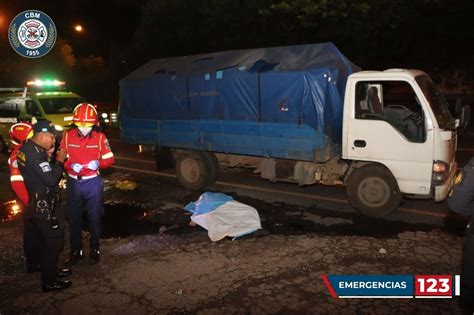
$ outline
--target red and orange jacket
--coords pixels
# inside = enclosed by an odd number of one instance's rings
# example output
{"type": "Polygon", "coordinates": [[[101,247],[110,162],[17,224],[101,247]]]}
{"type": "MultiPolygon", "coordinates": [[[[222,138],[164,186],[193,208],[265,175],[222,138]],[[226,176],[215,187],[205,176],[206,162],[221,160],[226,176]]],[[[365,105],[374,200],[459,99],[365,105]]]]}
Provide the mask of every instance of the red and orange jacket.
{"type": "Polygon", "coordinates": [[[19,199],[26,205],[28,204],[28,192],[25,185],[23,178],[18,167],[17,156],[17,152],[20,147],[15,147],[11,153],[8,162],[10,170],[10,180],[11,186],[14,192],[19,199]]]}
{"type": "Polygon", "coordinates": [[[64,165],[65,170],[68,175],[77,176],[90,176],[99,175],[98,170],[94,171],[87,168],[88,163],[93,160],[99,160],[99,169],[104,169],[114,164],[115,159],[106,136],[101,132],[93,130],[85,137],[81,134],[78,129],[74,128],[65,133],[62,139],[60,147],[68,152],[68,158],[64,165]],[[75,163],[81,164],[83,167],[81,171],[77,173],[73,170],[71,165],[75,163]]]}

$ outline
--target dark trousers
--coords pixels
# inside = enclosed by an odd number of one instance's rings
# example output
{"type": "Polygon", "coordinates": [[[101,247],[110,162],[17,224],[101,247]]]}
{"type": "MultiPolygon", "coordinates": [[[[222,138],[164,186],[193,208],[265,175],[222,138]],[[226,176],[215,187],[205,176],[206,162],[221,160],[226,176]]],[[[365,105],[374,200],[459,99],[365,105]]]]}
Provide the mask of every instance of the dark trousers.
{"type": "Polygon", "coordinates": [[[23,219],[24,226],[23,241],[24,254],[26,259],[27,268],[34,268],[40,265],[40,254],[41,256],[40,249],[41,247],[40,240],[37,236],[36,230],[35,230],[34,226],[30,220],[24,216],[23,219]]]}
{"type": "Polygon", "coordinates": [[[101,175],[93,178],[84,180],[78,180],[68,177],[67,184],[67,219],[69,224],[70,242],[71,251],[77,251],[82,250],[82,220],[85,213],[89,222],[90,234],[89,249],[99,249],[100,245],[100,239],[102,231],[102,218],[104,213],[103,204],[103,180],[101,175]]]}
{"type": "Polygon", "coordinates": [[[63,227],[61,226],[57,229],[53,229],[50,221],[46,220],[46,218],[36,215],[34,207],[31,205],[25,210],[25,220],[27,221],[25,225],[25,233],[31,237],[30,242],[28,246],[31,246],[32,261],[39,262],[41,271],[41,282],[43,286],[53,284],[56,280],[58,257],[62,247],[63,237],[63,227]]]}
{"type": "Polygon", "coordinates": [[[461,268],[461,299],[474,311],[474,225],[472,221],[471,221],[466,229],[465,234],[462,257],[461,268]]]}

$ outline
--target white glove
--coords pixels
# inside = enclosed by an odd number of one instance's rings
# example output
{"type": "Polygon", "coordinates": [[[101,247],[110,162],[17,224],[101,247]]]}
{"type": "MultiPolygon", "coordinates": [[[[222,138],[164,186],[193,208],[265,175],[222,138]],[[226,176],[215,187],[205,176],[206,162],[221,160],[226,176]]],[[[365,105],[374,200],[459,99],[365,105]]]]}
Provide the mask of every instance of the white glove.
{"type": "Polygon", "coordinates": [[[71,166],[74,171],[74,172],[79,173],[83,168],[83,166],[82,165],[77,163],[73,163],[71,166]]]}
{"type": "Polygon", "coordinates": [[[88,169],[91,170],[95,171],[96,170],[99,168],[99,161],[97,160],[93,160],[89,162],[87,166],[88,169]]]}

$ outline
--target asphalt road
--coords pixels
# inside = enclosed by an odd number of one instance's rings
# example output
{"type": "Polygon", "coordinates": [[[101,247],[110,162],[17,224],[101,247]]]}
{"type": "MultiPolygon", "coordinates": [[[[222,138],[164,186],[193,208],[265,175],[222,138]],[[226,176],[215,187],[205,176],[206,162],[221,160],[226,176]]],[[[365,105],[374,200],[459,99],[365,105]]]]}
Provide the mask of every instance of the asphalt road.
{"type": "MultiPolygon", "coordinates": [[[[317,208],[336,216],[355,212],[346,199],[344,187],[316,185],[301,187],[295,184],[279,183],[271,183],[254,174],[249,170],[228,169],[222,170],[217,183],[208,189],[212,191],[231,192],[269,202],[280,202],[292,205],[317,208]]],[[[398,210],[386,218],[387,220],[434,225],[462,230],[465,225],[465,220],[450,211],[445,201],[437,203],[431,200],[415,200],[405,198],[398,210]]],[[[159,176],[175,178],[175,174],[173,169],[156,172],[154,157],[150,151],[141,152],[138,145],[123,143],[117,130],[110,130],[109,139],[116,158],[115,169],[127,172],[135,172],[159,176]]],[[[474,153],[474,143],[471,133],[460,136],[456,158],[459,166],[464,165],[474,153]]]]}

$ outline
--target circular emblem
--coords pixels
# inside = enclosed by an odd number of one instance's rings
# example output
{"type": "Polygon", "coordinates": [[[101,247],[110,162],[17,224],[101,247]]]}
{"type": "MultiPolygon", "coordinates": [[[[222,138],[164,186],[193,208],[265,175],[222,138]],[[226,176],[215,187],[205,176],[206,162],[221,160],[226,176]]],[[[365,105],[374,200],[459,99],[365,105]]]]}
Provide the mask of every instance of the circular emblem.
{"type": "Polygon", "coordinates": [[[56,26],[50,17],[42,11],[34,10],[27,10],[17,15],[10,24],[9,29],[9,40],[12,47],[17,53],[27,58],[38,58],[43,56],[50,52],[56,41],[57,35],[56,26]]]}

